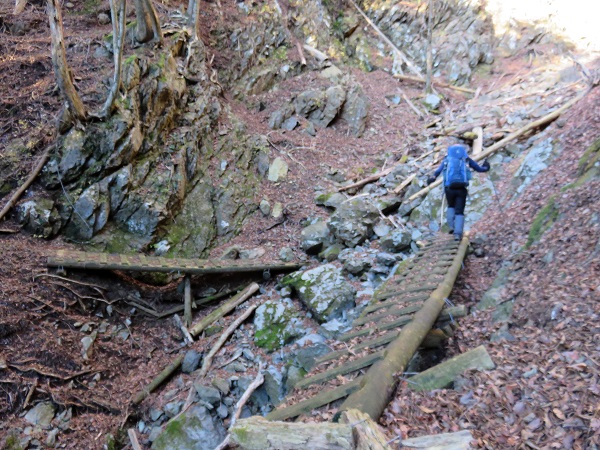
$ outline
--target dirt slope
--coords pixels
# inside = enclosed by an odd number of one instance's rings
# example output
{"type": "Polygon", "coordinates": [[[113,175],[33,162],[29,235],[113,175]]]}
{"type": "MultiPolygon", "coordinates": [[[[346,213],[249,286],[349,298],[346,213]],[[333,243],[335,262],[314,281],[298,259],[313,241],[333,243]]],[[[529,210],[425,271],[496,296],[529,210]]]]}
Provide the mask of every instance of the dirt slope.
{"type": "MultiPolygon", "coordinates": [[[[600,345],[598,334],[600,259],[598,248],[600,201],[599,181],[562,192],[561,188],[575,179],[579,157],[600,134],[600,91],[596,89],[564,116],[560,128],[553,124],[552,133],[565,149],[555,162],[509,207],[491,209],[473,231],[481,237],[484,257],[469,256],[454,297],[457,303],[476,304],[491,284],[503,263],[510,260],[514,266],[501,297],[514,303],[514,314],[508,325],[509,339],[489,343],[490,336],[500,327],[491,323],[492,311],[481,312],[463,320],[449,350],[457,353],[485,343],[498,369],[485,374],[470,374],[459,389],[417,395],[402,389],[381,420],[392,438],[473,428],[480,448],[565,448],[590,449],[600,445],[599,379],[600,345]],[[515,253],[526,242],[532,221],[553,194],[561,219],[527,251],[515,253]]],[[[21,415],[36,401],[52,399],[61,412],[72,410],[69,426],[57,439],[66,448],[104,448],[107,435],[135,423],[135,412],[128,407],[130,396],[171,360],[171,354],[179,349],[180,335],[171,322],[132,314],[120,300],[129,294],[132,281],[113,275],[76,274],[84,284],[74,284],[46,274],[45,258],[59,248],[73,246],[58,239],[49,243],[17,231],[19,226],[11,219],[1,225],[0,238],[0,443],[10,429],[27,427],[21,415]],[[81,329],[90,323],[92,329],[105,328],[110,332],[97,340],[88,362],[81,358],[81,329]]],[[[397,82],[382,70],[370,73],[354,72],[373,102],[370,139],[359,140],[347,137],[340,123],[310,141],[299,132],[271,133],[272,146],[293,166],[290,182],[270,192],[268,186],[259,194],[287,202],[287,222],[266,231],[273,221],[258,215],[248,222],[243,234],[232,243],[247,247],[266,245],[272,258],[283,245],[296,248],[303,218],[324,214],[313,203],[314,186],[329,186],[325,175],[333,168],[343,169],[349,178],[393,162],[408,152],[419,155],[422,124],[406,104],[390,108],[382,98],[397,91],[397,82]]],[[[17,136],[33,140],[30,153],[10,163],[14,187],[23,179],[53,133],[53,119],[61,103],[54,90],[48,47],[48,29],[42,6],[35,1],[18,20],[9,19],[11,5],[4,1],[0,10],[1,82],[0,146],[17,136]]],[[[97,10],[87,11],[84,2],[75,1],[65,21],[73,51],[70,62],[88,104],[98,103],[103,94],[100,82],[111,68],[89,64],[88,44],[109,32],[109,27],[96,24],[97,10]]],[[[259,115],[228,97],[231,106],[256,132],[267,133],[266,119],[271,109],[259,115]]],[[[315,81],[309,74],[284,86],[289,91],[304,89],[315,81]]],[[[446,108],[460,109],[460,97],[449,91],[446,108]]],[[[407,96],[418,97],[420,85],[402,86],[407,96]]],[[[499,204],[506,202],[504,196],[507,179],[498,184],[499,204]]],[[[277,93],[264,97],[273,110],[277,105],[277,93]]],[[[158,303],[149,293],[147,300],[157,307],[170,306],[158,303]]],[[[504,74],[517,72],[507,61],[504,74]]],[[[217,18],[208,14],[206,26],[217,18]]]]}

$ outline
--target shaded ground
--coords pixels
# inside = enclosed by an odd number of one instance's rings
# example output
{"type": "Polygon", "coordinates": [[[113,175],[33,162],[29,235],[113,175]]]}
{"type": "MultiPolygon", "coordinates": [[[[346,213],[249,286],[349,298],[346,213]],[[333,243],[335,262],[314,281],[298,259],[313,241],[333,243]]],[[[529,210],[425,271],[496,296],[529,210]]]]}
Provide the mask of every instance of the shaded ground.
{"type": "MultiPolygon", "coordinates": [[[[508,205],[502,180],[497,187],[504,208],[493,209],[473,230],[482,238],[483,258],[468,257],[453,300],[475,306],[505,261],[511,261],[514,269],[501,298],[514,302],[514,315],[506,330],[512,337],[489,344],[489,337],[500,327],[490,322],[493,311],[480,312],[461,321],[459,331],[449,348],[452,354],[486,343],[498,370],[468,375],[459,389],[417,395],[402,389],[381,420],[390,435],[410,436],[472,428],[481,448],[564,448],[591,449],[600,444],[599,378],[600,344],[598,336],[600,260],[598,243],[600,206],[598,181],[563,192],[559,189],[575,179],[579,157],[600,134],[600,92],[596,89],[564,116],[561,129],[553,125],[552,133],[566,149],[548,171],[518,200],[508,205]],[[516,252],[525,244],[534,216],[554,193],[561,216],[555,226],[527,251],[516,252]]],[[[132,311],[123,301],[135,288],[143,293],[145,302],[158,309],[175,305],[157,301],[179,296],[172,286],[163,290],[160,296],[126,278],[110,274],[69,273],[79,284],[48,276],[44,260],[57,249],[70,246],[59,239],[49,242],[21,233],[0,233],[0,439],[12,428],[26,426],[20,415],[37,401],[51,399],[63,412],[73,408],[69,428],[58,439],[69,448],[102,448],[109,433],[134,423],[134,417],[147,413],[148,403],[138,410],[129,407],[129,398],[169,362],[181,345],[181,335],[170,320],[158,320],[132,311]],[[81,339],[95,330],[99,332],[87,361],[83,356],[81,339]]],[[[265,246],[268,258],[275,258],[280,247],[291,246],[301,259],[298,241],[304,218],[327,214],[313,204],[316,188],[332,189],[331,175],[337,170],[350,180],[397,161],[403,154],[423,152],[421,132],[424,124],[404,102],[397,106],[386,104],[384,96],[397,93],[397,82],[383,71],[367,73],[353,71],[372,101],[371,118],[364,139],[349,138],[342,122],[309,138],[303,131],[271,132],[267,126],[268,115],[283,102],[281,92],[294,93],[325,82],[310,72],[287,82],[278,91],[261,97],[267,108],[259,114],[227,97],[231,108],[247,122],[250,130],[268,135],[274,150],[291,165],[288,180],[276,186],[265,184],[255,200],[282,201],[287,212],[281,225],[257,213],[248,222],[242,235],[212,251],[217,256],[227,245],[265,246]]],[[[49,51],[48,29],[44,9],[35,3],[17,21],[9,15],[11,5],[0,6],[0,88],[3,93],[0,108],[0,146],[17,136],[33,140],[29,153],[10,163],[13,186],[18,186],[53,135],[53,121],[61,102],[55,91],[49,51]]],[[[76,1],[64,20],[70,44],[69,60],[87,105],[97,105],[105,93],[100,81],[112,68],[89,54],[89,43],[109,32],[109,27],[96,24],[97,10],[87,12],[85,3],[76,1]]],[[[508,61],[499,76],[485,80],[484,87],[518,76],[521,60],[508,61]]],[[[460,110],[462,97],[449,91],[446,109],[460,110]]],[[[401,85],[411,99],[421,95],[421,86],[401,85]]],[[[0,228],[18,231],[17,225],[9,219],[0,228]]],[[[216,23],[214,9],[208,9],[206,23],[216,23]]],[[[208,348],[209,340],[198,341],[197,349],[208,348]]],[[[163,390],[151,402],[162,403],[163,390]]]]}

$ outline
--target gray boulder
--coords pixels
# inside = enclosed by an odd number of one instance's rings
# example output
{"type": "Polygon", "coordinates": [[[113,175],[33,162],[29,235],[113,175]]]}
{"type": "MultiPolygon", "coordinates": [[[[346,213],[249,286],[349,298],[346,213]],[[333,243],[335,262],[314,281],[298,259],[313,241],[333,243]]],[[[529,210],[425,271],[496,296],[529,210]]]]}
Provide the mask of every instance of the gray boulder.
{"type": "Polygon", "coordinates": [[[326,243],[328,243],[331,239],[331,234],[329,228],[325,222],[318,222],[308,226],[301,231],[301,246],[304,251],[309,254],[318,254],[326,243]]]}
{"type": "Polygon", "coordinates": [[[344,121],[346,121],[351,132],[356,137],[361,137],[366,127],[366,121],[370,107],[368,99],[359,84],[351,87],[346,96],[346,101],[343,106],[340,116],[344,121]]]}
{"type": "Polygon", "coordinates": [[[212,417],[208,410],[204,406],[194,405],[180,416],[168,423],[164,430],[154,441],[152,445],[152,450],[169,450],[173,449],[184,450],[204,450],[210,448],[214,448],[221,443],[226,434],[225,430],[218,420],[212,417]]]}
{"type": "Polygon", "coordinates": [[[411,231],[407,230],[398,229],[393,231],[381,239],[380,243],[382,248],[387,251],[396,253],[409,248],[412,240],[412,235],[411,231]]]}
{"type": "Polygon", "coordinates": [[[344,311],[354,306],[355,301],[356,291],[341,275],[341,269],[332,264],[326,264],[304,272],[296,272],[286,277],[282,281],[282,285],[292,287],[297,293],[300,299],[312,313],[314,318],[320,323],[326,322],[335,318],[340,317],[344,311]]]}
{"type": "Polygon", "coordinates": [[[36,405],[36,406],[29,410],[25,416],[25,420],[30,424],[42,427],[42,428],[49,427],[55,415],[56,409],[53,403],[49,402],[43,402],[36,405]]]}
{"type": "Polygon", "coordinates": [[[342,204],[331,217],[328,226],[338,241],[349,247],[354,247],[360,244],[370,237],[372,233],[374,224],[379,220],[379,212],[373,204],[363,197],[354,198],[342,204]]]}

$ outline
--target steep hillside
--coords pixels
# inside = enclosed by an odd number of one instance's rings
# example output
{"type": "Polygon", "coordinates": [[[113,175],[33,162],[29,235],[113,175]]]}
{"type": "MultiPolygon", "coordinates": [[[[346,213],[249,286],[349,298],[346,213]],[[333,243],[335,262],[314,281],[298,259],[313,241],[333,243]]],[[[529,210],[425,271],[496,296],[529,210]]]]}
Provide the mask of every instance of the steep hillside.
{"type": "MultiPolygon", "coordinates": [[[[27,177],[44,149],[53,146],[46,169],[0,224],[0,442],[7,448],[126,448],[126,430],[134,427],[144,448],[173,448],[176,438],[163,431],[189,405],[202,419],[202,448],[213,448],[224,436],[236,402],[263,365],[268,381],[248,403],[242,415],[264,414],[278,404],[305,370],[301,358],[312,359],[345,330],[384,279],[442,228],[440,187],[413,201],[408,198],[422,189],[450,142],[472,143],[471,129],[483,126],[483,145],[487,148],[586,92],[583,98],[559,117],[529,131],[490,156],[491,172],[473,178],[467,212],[471,249],[450,300],[471,309],[441,350],[417,355],[413,367],[418,368],[485,344],[497,369],[464,374],[451,388],[420,395],[411,391],[409,374],[404,374],[396,396],[379,421],[394,446],[409,437],[468,429],[473,431],[475,448],[597,448],[600,444],[599,330],[600,298],[599,62],[589,45],[586,53],[545,22],[498,21],[492,10],[475,1],[439,2],[433,31],[435,95],[426,96],[423,83],[405,77],[425,72],[427,57],[426,5],[420,2],[362,1],[359,6],[404,54],[390,48],[350,1],[201,1],[201,40],[195,43],[185,30],[184,1],[156,2],[165,33],[165,44],[126,45],[123,86],[116,111],[108,121],[93,121],[57,131],[63,102],[53,80],[48,23],[41,2],[30,2],[21,15],[12,15],[13,4],[0,6],[0,147],[0,194],[4,205],[27,177]],[[300,262],[304,269],[332,270],[347,304],[330,317],[318,318],[279,275],[194,277],[195,322],[217,308],[210,295],[231,293],[255,280],[262,286],[250,302],[263,304],[216,356],[207,379],[197,379],[197,364],[245,305],[218,322],[189,347],[169,314],[158,315],[182,304],[183,286],[181,274],[154,276],[127,273],[49,270],[45,260],[62,248],[195,258],[206,257],[300,262]],[[131,405],[131,398],[178,355],[194,360],[139,405],[131,405]],[[371,182],[346,188],[373,174],[371,182]],[[393,190],[408,178],[410,183],[397,193],[393,190]]],[[[77,88],[90,111],[104,102],[112,70],[108,2],[76,1],[64,3],[68,58],[77,88]]],[[[330,420],[338,404],[315,411],[305,422],[330,420]]]]}

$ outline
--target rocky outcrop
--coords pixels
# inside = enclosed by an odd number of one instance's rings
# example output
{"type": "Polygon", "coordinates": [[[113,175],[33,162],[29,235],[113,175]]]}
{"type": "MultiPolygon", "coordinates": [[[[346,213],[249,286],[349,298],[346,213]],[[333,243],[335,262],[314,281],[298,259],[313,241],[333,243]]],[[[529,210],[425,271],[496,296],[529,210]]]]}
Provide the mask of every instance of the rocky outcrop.
{"type": "Polygon", "coordinates": [[[159,241],[164,241],[161,247],[168,254],[195,257],[204,256],[217,237],[229,238],[237,234],[245,217],[257,208],[252,201],[260,175],[260,165],[268,148],[265,140],[248,135],[234,117],[224,111],[218,98],[218,87],[210,81],[206,66],[205,50],[201,41],[196,41],[184,51],[184,38],[180,37],[153,59],[135,55],[124,62],[123,81],[127,96],[117,102],[116,112],[107,122],[91,122],[83,129],[74,127],[58,139],[58,154],[48,162],[42,177],[45,187],[53,194],[56,211],[44,226],[37,225],[30,208],[22,213],[22,219],[31,229],[42,230],[44,236],[53,236],[60,228],[67,237],[113,252],[139,251],[159,241]],[[216,122],[220,118],[231,123],[231,131],[217,134],[216,122]],[[217,158],[221,159],[221,171],[209,171],[210,161],[217,158]],[[186,75],[189,82],[180,75],[178,67],[184,60],[188,62],[186,75]]]}

